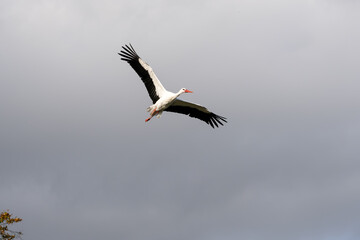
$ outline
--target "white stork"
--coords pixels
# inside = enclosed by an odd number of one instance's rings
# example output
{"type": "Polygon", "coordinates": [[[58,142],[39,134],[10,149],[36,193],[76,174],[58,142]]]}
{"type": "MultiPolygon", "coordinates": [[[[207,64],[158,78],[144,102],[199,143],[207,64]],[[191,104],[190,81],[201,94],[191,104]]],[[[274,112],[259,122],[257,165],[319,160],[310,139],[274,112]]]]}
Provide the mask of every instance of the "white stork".
{"type": "Polygon", "coordinates": [[[145,85],[149,95],[154,104],[147,108],[147,111],[150,112],[150,117],[145,120],[147,122],[154,116],[160,117],[163,111],[175,112],[187,115],[191,117],[196,118],[205,122],[214,128],[214,126],[218,127],[218,124],[223,125],[221,121],[226,122],[226,118],[215,114],[211,112],[205,107],[178,99],[176,98],[183,93],[192,93],[192,91],[182,88],[177,93],[173,93],[166,90],[158,79],[150,66],[140,58],[130,43],[129,45],[122,46],[123,50],[118,54],[122,57],[121,60],[127,61],[140,77],[145,85]]]}

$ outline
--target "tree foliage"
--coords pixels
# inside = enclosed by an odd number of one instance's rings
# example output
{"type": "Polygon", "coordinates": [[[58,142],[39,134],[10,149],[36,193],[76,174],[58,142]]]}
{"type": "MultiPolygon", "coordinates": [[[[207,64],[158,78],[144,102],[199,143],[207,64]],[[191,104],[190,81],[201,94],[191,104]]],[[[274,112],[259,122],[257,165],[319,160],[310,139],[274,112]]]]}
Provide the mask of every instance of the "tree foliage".
{"type": "Polygon", "coordinates": [[[17,237],[21,237],[19,236],[23,234],[21,232],[13,231],[9,229],[8,228],[9,225],[22,221],[22,219],[17,217],[12,217],[12,214],[9,213],[9,211],[4,211],[0,213],[0,232],[1,240],[11,240],[17,237]]]}

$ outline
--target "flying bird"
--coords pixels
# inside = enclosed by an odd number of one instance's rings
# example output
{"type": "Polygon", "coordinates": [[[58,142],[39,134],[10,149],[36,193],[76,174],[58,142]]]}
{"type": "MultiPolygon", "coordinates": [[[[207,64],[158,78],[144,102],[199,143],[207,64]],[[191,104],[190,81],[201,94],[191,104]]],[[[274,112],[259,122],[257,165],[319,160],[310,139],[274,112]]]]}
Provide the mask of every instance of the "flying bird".
{"type": "Polygon", "coordinates": [[[179,113],[204,121],[212,127],[219,127],[219,124],[223,126],[223,122],[227,122],[226,118],[215,114],[211,112],[205,107],[178,99],[179,96],[184,93],[191,93],[193,92],[185,88],[180,89],[177,93],[174,93],[166,90],[161,83],[150,66],[140,58],[134,49],[131,44],[122,46],[122,50],[118,54],[122,57],[121,60],[127,61],[140,77],[144,84],[153,103],[153,104],[146,109],[150,113],[150,117],[145,120],[147,122],[154,116],[160,117],[164,111],[179,113]]]}

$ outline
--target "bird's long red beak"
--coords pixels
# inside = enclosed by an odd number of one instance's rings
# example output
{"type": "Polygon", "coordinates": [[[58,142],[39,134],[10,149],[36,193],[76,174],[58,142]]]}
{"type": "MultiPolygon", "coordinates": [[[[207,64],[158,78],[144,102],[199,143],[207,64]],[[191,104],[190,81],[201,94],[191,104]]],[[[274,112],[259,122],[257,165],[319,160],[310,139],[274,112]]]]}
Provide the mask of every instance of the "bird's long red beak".
{"type": "Polygon", "coordinates": [[[186,89],[185,92],[186,93],[194,93],[191,91],[186,89]]]}

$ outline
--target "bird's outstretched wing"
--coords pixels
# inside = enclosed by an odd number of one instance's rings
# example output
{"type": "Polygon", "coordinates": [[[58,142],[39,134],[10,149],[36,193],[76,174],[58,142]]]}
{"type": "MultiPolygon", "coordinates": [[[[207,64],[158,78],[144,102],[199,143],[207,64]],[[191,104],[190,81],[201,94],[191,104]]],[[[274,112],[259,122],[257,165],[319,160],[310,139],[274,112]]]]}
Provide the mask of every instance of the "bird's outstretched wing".
{"type": "Polygon", "coordinates": [[[129,63],[131,66],[141,78],[145,85],[149,95],[153,102],[154,103],[166,93],[166,90],[158,79],[150,66],[140,58],[130,43],[129,45],[122,46],[123,50],[122,49],[120,53],[117,53],[122,57],[121,59],[129,63]]]}
{"type": "Polygon", "coordinates": [[[166,111],[184,114],[194,118],[200,119],[208,124],[212,127],[219,127],[219,125],[217,124],[223,125],[223,122],[227,122],[226,118],[215,114],[211,112],[206,108],[202,106],[192,103],[188,102],[178,99],[176,99],[173,104],[166,109],[164,110],[166,111]]]}

